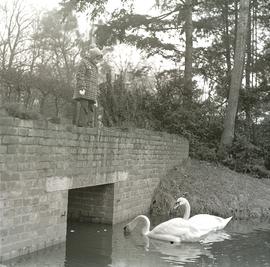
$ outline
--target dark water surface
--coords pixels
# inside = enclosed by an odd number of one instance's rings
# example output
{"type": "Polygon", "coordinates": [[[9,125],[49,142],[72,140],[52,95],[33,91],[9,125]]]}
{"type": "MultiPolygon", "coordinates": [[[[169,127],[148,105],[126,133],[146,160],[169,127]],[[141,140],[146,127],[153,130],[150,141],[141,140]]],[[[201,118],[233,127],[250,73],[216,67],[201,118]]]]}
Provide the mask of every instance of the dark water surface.
{"type": "MultiPolygon", "coordinates": [[[[83,223],[69,223],[67,231],[67,239],[66,243],[42,250],[6,263],[7,266],[36,267],[99,267],[107,266],[112,267],[139,267],[196,266],[213,266],[224,267],[230,266],[245,267],[270,266],[270,222],[238,221],[233,221],[226,227],[226,231],[221,231],[210,235],[202,243],[183,243],[180,245],[174,245],[160,241],[143,239],[137,231],[126,238],[123,234],[123,227],[125,222],[114,226],[83,223]]],[[[162,218],[150,218],[154,225],[162,221],[162,218]]]]}

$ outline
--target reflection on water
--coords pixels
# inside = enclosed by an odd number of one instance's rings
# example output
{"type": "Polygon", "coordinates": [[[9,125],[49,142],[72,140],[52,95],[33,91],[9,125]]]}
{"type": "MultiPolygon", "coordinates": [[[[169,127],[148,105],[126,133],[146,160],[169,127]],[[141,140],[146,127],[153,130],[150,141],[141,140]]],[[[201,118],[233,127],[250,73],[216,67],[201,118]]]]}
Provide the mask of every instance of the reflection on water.
{"type": "MultiPolygon", "coordinates": [[[[65,243],[63,243],[58,245],[50,247],[46,249],[40,250],[36,252],[20,257],[16,258],[15,259],[8,262],[3,262],[4,266],[13,267],[13,266],[24,267],[64,267],[65,255],[66,246],[65,243]]],[[[2,267],[1,265],[0,263],[0,267],[2,267]]]]}
{"type": "MultiPolygon", "coordinates": [[[[136,231],[127,237],[123,235],[123,229],[124,223],[113,226],[82,223],[73,223],[68,226],[67,233],[67,242],[5,263],[7,266],[34,267],[101,267],[105,266],[112,267],[135,267],[140,266],[145,267],[188,266],[219,266],[223,267],[232,266],[238,267],[245,266],[251,267],[270,266],[270,227],[269,222],[260,223],[248,221],[231,221],[224,231],[213,233],[200,243],[183,243],[179,245],[171,244],[166,242],[144,238],[136,231]]],[[[165,219],[159,218],[150,218],[154,225],[165,219]]]]}
{"type": "Polygon", "coordinates": [[[161,256],[161,258],[167,262],[173,263],[177,264],[178,267],[180,263],[194,262],[201,257],[204,256],[211,258],[213,257],[210,250],[209,250],[205,248],[199,243],[184,243],[180,245],[172,246],[171,245],[171,244],[154,240],[150,243],[152,243],[154,249],[160,252],[161,256]]]}
{"type": "Polygon", "coordinates": [[[65,267],[101,266],[107,266],[111,263],[112,245],[112,226],[108,225],[92,224],[91,225],[84,223],[85,224],[79,223],[81,224],[73,224],[69,225],[68,229],[66,245],[66,256],[65,267]]]}

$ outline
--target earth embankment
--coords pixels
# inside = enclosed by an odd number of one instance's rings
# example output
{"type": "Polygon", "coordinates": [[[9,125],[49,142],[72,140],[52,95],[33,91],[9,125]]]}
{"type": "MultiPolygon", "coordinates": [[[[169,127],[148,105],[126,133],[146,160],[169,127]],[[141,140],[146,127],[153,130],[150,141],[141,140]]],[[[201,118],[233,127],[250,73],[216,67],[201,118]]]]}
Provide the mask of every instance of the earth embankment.
{"type": "Polygon", "coordinates": [[[158,187],[155,192],[151,206],[151,212],[155,215],[164,215],[173,212],[175,216],[182,216],[184,211],[180,209],[173,211],[172,208],[176,199],[181,196],[185,196],[189,201],[191,206],[191,215],[202,213],[206,213],[226,217],[232,216],[236,219],[261,218],[270,218],[270,179],[257,179],[247,175],[235,172],[225,167],[211,163],[195,160],[187,160],[181,167],[176,167],[168,173],[166,177],[162,179],[158,187]]]}

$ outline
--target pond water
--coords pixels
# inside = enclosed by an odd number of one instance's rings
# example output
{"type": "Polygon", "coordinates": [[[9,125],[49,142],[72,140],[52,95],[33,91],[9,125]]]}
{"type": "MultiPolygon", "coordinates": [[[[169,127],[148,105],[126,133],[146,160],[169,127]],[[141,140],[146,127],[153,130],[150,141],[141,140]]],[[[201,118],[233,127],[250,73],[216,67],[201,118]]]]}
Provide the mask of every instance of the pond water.
{"type": "MultiPolygon", "coordinates": [[[[179,245],[175,245],[150,239],[148,245],[146,240],[136,231],[127,237],[123,235],[123,227],[125,223],[118,224],[114,226],[84,223],[69,223],[67,231],[67,241],[65,243],[21,257],[5,263],[6,266],[35,267],[101,267],[105,266],[112,267],[151,267],[184,266],[188,267],[193,266],[219,266],[217,267],[230,266],[244,267],[270,266],[270,222],[238,221],[231,221],[224,231],[217,232],[210,235],[202,243],[183,243],[179,245]]],[[[164,219],[152,216],[151,221],[154,225],[164,220],[164,219]]]]}

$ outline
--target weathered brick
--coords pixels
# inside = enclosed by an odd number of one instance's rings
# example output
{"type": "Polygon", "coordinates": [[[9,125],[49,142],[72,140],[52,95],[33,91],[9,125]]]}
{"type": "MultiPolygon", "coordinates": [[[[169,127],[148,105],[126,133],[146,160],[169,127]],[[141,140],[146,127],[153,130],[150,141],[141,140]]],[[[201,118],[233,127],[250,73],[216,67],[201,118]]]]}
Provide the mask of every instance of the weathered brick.
{"type": "Polygon", "coordinates": [[[5,126],[17,126],[19,124],[18,121],[14,120],[14,118],[10,117],[4,117],[0,116],[0,125],[5,126]]]}
{"type": "Polygon", "coordinates": [[[18,135],[23,136],[28,136],[29,134],[29,128],[18,128],[17,131],[18,135]]]}
{"type": "Polygon", "coordinates": [[[7,146],[6,145],[4,146],[5,145],[0,145],[0,154],[3,154],[7,153],[7,146]]]}
{"type": "Polygon", "coordinates": [[[17,154],[19,150],[19,149],[18,145],[9,145],[8,144],[6,153],[11,154],[17,154]]]}
{"type": "Polygon", "coordinates": [[[29,215],[26,215],[22,216],[22,224],[25,224],[29,222],[30,220],[30,216],[29,215]]]}
{"type": "Polygon", "coordinates": [[[18,125],[22,128],[32,128],[33,126],[33,121],[29,120],[18,120],[18,125]]]}
{"type": "Polygon", "coordinates": [[[8,171],[2,171],[0,174],[0,180],[3,181],[16,181],[20,180],[20,173],[8,171]]]}
{"type": "Polygon", "coordinates": [[[2,144],[18,144],[20,141],[20,137],[18,136],[6,136],[6,135],[2,137],[2,144]]]}
{"type": "Polygon", "coordinates": [[[13,136],[18,134],[19,129],[15,127],[7,127],[7,126],[5,127],[1,126],[0,129],[0,135],[13,135],[13,136]]]}
{"type": "Polygon", "coordinates": [[[39,177],[38,171],[34,170],[32,171],[24,171],[20,172],[21,179],[38,179],[39,177]]]}

